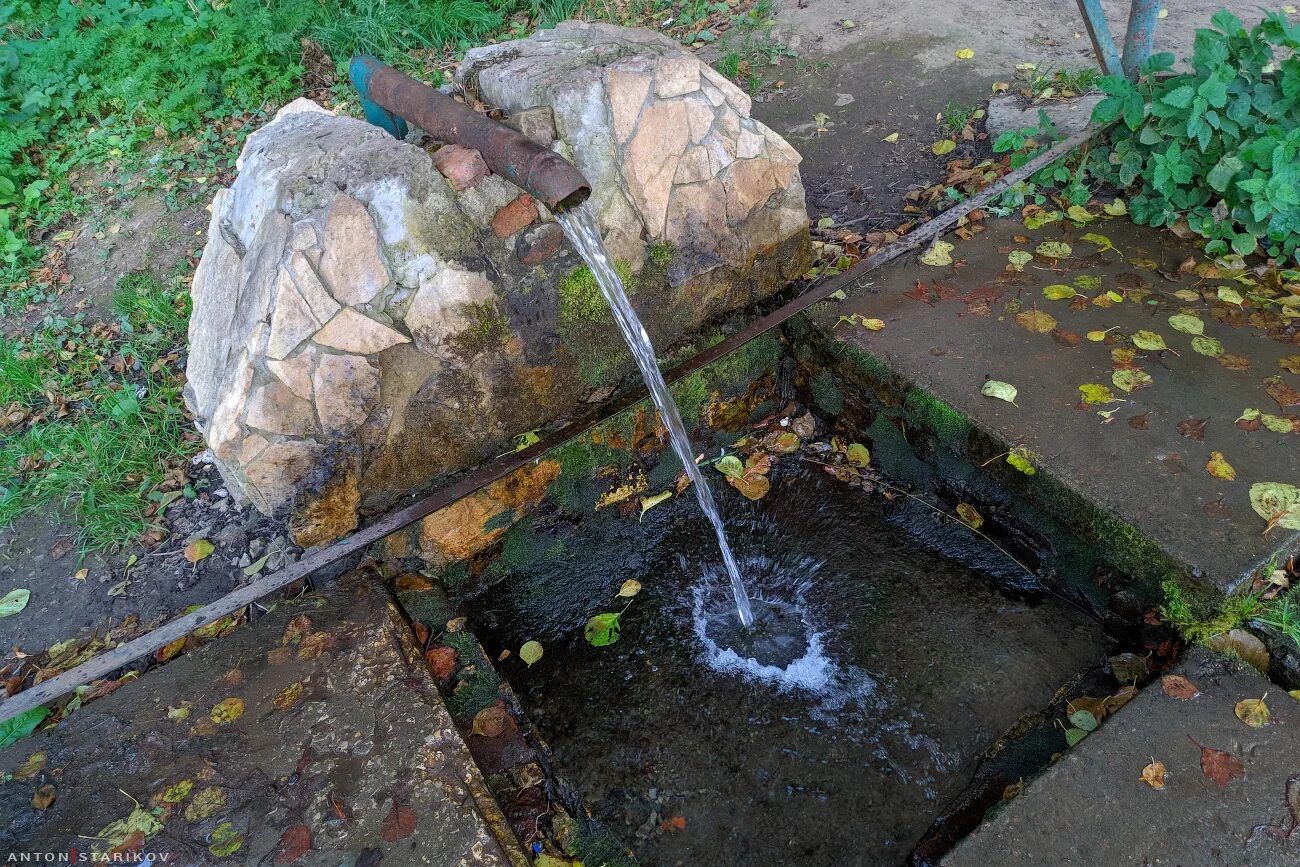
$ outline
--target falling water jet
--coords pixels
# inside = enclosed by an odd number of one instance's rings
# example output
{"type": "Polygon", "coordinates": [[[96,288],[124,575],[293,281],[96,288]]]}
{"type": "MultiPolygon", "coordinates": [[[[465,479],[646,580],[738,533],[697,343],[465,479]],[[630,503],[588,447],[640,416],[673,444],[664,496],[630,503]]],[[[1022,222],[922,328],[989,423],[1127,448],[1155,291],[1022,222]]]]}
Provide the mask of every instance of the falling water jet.
{"type": "Polygon", "coordinates": [[[565,234],[591,270],[635,359],[641,374],[662,417],[674,451],[683,464],[692,482],[700,506],[714,530],[731,586],[740,623],[745,627],[753,625],[754,617],[743,579],[727,539],[724,526],[706,479],[695,461],[694,452],[675,402],[659,370],[654,350],[648,335],[628,299],[621,281],[606,251],[593,214],[586,202],[557,212],[556,217],[565,234]]]}

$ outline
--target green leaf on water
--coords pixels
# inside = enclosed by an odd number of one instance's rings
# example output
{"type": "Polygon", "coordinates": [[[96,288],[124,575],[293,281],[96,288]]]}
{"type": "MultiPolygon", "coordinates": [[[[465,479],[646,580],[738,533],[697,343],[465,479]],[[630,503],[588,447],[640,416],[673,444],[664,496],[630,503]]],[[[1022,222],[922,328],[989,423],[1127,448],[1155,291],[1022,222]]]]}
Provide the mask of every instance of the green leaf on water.
{"type": "Polygon", "coordinates": [[[1235,290],[1228,287],[1220,287],[1217,292],[1217,296],[1221,301],[1239,306],[1243,303],[1243,296],[1235,290]]]}
{"type": "Polygon", "coordinates": [[[725,475],[732,478],[741,478],[744,474],[744,465],[736,455],[726,455],[715,464],[716,469],[725,475]]]}
{"type": "Polygon", "coordinates": [[[671,498],[673,494],[672,490],[665,490],[657,494],[649,496],[644,496],[640,498],[640,503],[641,507],[640,518],[644,517],[645,513],[655,506],[671,498]]]}
{"type": "Polygon", "coordinates": [[[1099,247],[1099,252],[1106,252],[1115,248],[1113,243],[1107,236],[1097,233],[1086,233],[1081,236],[1081,240],[1091,243],[1099,247]]]}
{"type": "Polygon", "coordinates": [[[1053,284],[1043,288],[1043,294],[1050,300],[1063,300],[1071,298],[1078,294],[1074,288],[1070,286],[1062,284],[1053,284]]]}
{"type": "Polygon", "coordinates": [[[1048,241],[1038,245],[1035,252],[1045,258],[1049,258],[1056,259],[1069,257],[1072,253],[1072,249],[1068,244],[1058,241],[1048,241]]]}
{"type": "Polygon", "coordinates": [[[1204,321],[1195,316],[1187,314],[1177,314],[1169,317],[1168,320],[1171,327],[1180,332],[1195,335],[1201,335],[1204,331],[1204,321]]]}
{"type": "Polygon", "coordinates": [[[1127,393],[1152,385],[1153,381],[1151,376],[1144,371],[1130,368],[1123,368],[1112,373],[1112,381],[1114,385],[1127,393]]]}
{"type": "Polygon", "coordinates": [[[44,719],[49,715],[50,711],[43,707],[36,707],[28,710],[0,724],[0,748],[3,748],[31,734],[44,719]]]}
{"type": "Polygon", "coordinates": [[[0,601],[0,617],[7,617],[20,613],[27,605],[31,595],[29,590],[25,588],[18,588],[7,593],[0,601]]]}
{"type": "Polygon", "coordinates": [[[589,643],[597,647],[608,646],[618,641],[620,630],[620,612],[596,614],[587,621],[584,630],[584,636],[589,643]]]}
{"type": "Polygon", "coordinates": [[[211,854],[219,858],[225,858],[237,852],[245,842],[245,837],[232,822],[226,821],[219,824],[216,829],[212,832],[208,849],[211,854]]]}
{"type": "Polygon", "coordinates": [[[1252,485],[1249,495],[1252,508],[1271,525],[1293,530],[1300,530],[1300,488],[1290,484],[1275,482],[1257,482],[1252,485]]]}
{"type": "Polygon", "coordinates": [[[541,659],[544,653],[542,644],[534,640],[526,641],[520,648],[519,653],[520,658],[530,667],[541,659]]]}
{"type": "Polygon", "coordinates": [[[1110,388],[1102,384],[1089,383],[1077,387],[1082,394],[1085,403],[1092,405],[1104,404],[1115,400],[1114,395],[1110,388]]]}
{"type": "Polygon", "coordinates": [[[1032,254],[1022,250],[1013,250],[1008,255],[1008,263],[1007,270],[1016,271],[1023,271],[1024,266],[1033,260],[1032,254]]]}
{"type": "Polygon", "coordinates": [[[1014,404],[1018,391],[1016,387],[1008,383],[995,380],[988,380],[983,385],[981,389],[981,394],[1008,402],[1014,404]]]}
{"type": "Polygon", "coordinates": [[[1070,721],[1073,726],[1086,732],[1093,732],[1098,726],[1098,722],[1094,714],[1090,711],[1081,709],[1076,711],[1069,716],[1070,721]]]}
{"type": "Polygon", "coordinates": [[[1146,330],[1140,330],[1132,335],[1131,342],[1140,349],[1150,351],[1158,351],[1168,349],[1161,335],[1152,331],[1146,330]]]}
{"type": "Polygon", "coordinates": [[[868,467],[870,460],[870,453],[867,447],[860,443],[855,442],[848,445],[845,452],[845,456],[849,463],[861,468],[868,467]]]}
{"type": "Polygon", "coordinates": [[[1223,344],[1217,339],[1204,336],[1195,336],[1192,341],[1192,349],[1199,354],[1211,357],[1217,357],[1223,354],[1225,350],[1223,344]]]}
{"type": "Polygon", "coordinates": [[[1093,221],[1097,218],[1081,205],[1071,205],[1067,210],[1067,216],[1074,222],[1080,224],[1086,224],[1093,221]]]}
{"type": "Polygon", "coordinates": [[[1058,221],[1062,218],[1062,214],[1058,211],[1036,211],[1023,219],[1023,224],[1025,228],[1032,231],[1052,222],[1058,221]]]}
{"type": "Polygon", "coordinates": [[[1033,453],[1028,449],[1024,447],[1015,447],[1009,451],[1006,459],[1007,463],[1019,471],[1027,475],[1033,475],[1037,472],[1033,462],[1033,453]]]}
{"type": "Polygon", "coordinates": [[[1080,728],[1070,728],[1065,731],[1065,738],[1069,747],[1073,747],[1088,736],[1088,732],[1080,728]]]}

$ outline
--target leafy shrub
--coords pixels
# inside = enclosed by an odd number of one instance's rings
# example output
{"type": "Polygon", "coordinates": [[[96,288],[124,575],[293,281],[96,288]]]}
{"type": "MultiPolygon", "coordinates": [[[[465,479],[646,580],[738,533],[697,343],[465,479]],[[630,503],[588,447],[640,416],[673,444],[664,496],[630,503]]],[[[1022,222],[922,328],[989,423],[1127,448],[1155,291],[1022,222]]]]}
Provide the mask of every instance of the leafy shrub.
{"type": "Polygon", "coordinates": [[[1089,174],[1122,188],[1139,187],[1128,203],[1136,223],[1170,227],[1183,216],[1192,230],[1209,240],[1205,252],[1217,256],[1232,251],[1244,255],[1260,250],[1275,258],[1295,257],[1300,243],[1300,82],[1300,27],[1290,25],[1282,12],[1273,12],[1248,31],[1236,16],[1223,9],[1212,18],[1213,29],[1197,30],[1189,72],[1172,73],[1175,58],[1167,52],[1154,55],[1142,66],[1137,84],[1120,77],[1104,77],[1099,86],[1108,96],[1094,109],[1093,120],[1104,123],[1122,119],[1110,133],[1111,150],[1093,153],[1088,162],[1089,174]]]}

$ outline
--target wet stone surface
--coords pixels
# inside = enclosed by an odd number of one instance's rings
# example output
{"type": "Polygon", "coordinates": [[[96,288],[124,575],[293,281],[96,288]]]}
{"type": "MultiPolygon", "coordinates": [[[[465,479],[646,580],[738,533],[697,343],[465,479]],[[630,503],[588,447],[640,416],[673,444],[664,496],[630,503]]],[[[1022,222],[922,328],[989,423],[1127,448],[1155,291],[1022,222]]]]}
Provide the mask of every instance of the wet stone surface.
{"type": "Polygon", "coordinates": [[[1300,836],[1287,834],[1298,819],[1286,805],[1300,770],[1300,704],[1244,665],[1199,649],[1191,651],[1173,672],[1188,679],[1199,694],[1185,701],[1169,696],[1156,681],[1003,808],[997,817],[965,840],[942,863],[947,867],[1129,864],[1276,867],[1295,864],[1300,856],[1300,836]],[[1263,728],[1250,728],[1233,714],[1237,701],[1264,697],[1273,721],[1263,728]],[[1202,747],[1230,754],[1224,766],[1240,768],[1241,776],[1232,775],[1222,787],[1202,772],[1202,747]],[[1157,760],[1167,768],[1163,789],[1155,790],[1141,779],[1144,767],[1157,760]]]}
{"type": "Polygon", "coordinates": [[[807,620],[811,628],[790,665],[755,663],[729,647],[718,624],[732,604],[712,536],[689,497],[677,497],[651,510],[640,523],[596,518],[537,543],[564,554],[533,563],[469,605],[471,624],[492,658],[530,639],[542,641],[546,655],[529,668],[512,656],[501,667],[567,776],[602,823],[620,835],[644,865],[899,864],[943,806],[968,783],[981,751],[1025,713],[1043,707],[1068,677],[1103,655],[1106,640],[1092,620],[1053,599],[1003,592],[994,580],[923,548],[896,518],[909,513],[821,474],[794,466],[776,473],[770,494],[754,504],[723,484],[717,490],[731,540],[754,597],[807,620]],[[582,638],[587,616],[624,607],[614,594],[628,577],[644,585],[621,617],[621,637],[611,646],[595,648],[582,638]]]}
{"type": "Polygon", "coordinates": [[[1173,562],[1223,591],[1296,541],[1297,533],[1277,528],[1265,535],[1266,520],[1253,510],[1249,492],[1254,482],[1294,482],[1300,475],[1298,432],[1277,432],[1259,423],[1234,423],[1251,408],[1280,420],[1296,416],[1300,374],[1293,372],[1297,330],[1278,315],[1278,305],[1250,300],[1251,292],[1284,293],[1261,278],[1257,287],[1206,270],[1206,256],[1171,234],[1105,218],[1081,228],[1064,220],[1030,231],[1020,221],[994,220],[970,241],[952,236],[951,266],[929,266],[912,256],[870,275],[870,287],[852,292],[846,301],[819,305],[811,317],[820,332],[883,363],[910,386],[919,386],[993,438],[998,449],[970,456],[979,464],[1016,445],[1032,451],[1040,476],[1020,477],[995,459],[989,469],[1017,482],[1025,494],[1055,508],[1044,475],[1064,484],[1085,507],[1085,514],[1068,516],[1073,530],[1108,547],[1105,555],[1131,575],[1153,568],[1153,560],[1125,549],[1125,523],[1155,542],[1173,562]],[[1064,242],[1070,251],[1059,259],[1037,254],[1018,272],[1008,270],[1009,253],[1034,253],[1043,242],[1064,242]],[[980,394],[989,379],[1009,383],[1019,390],[1014,404],[980,394]],[[1111,399],[1090,406],[1080,389],[1082,385],[1105,386],[1111,399]],[[1168,349],[1149,351],[1134,342],[1139,331],[1154,332],[1168,349]],[[885,321],[876,333],[840,320],[854,314],[885,321]],[[1218,299],[1221,286],[1244,295],[1242,306],[1218,299]],[[1213,474],[1208,467],[1219,452],[1232,471],[1213,474]],[[1110,251],[1082,236],[1097,233],[1115,245],[1110,251]],[[1101,525],[1087,513],[1095,510],[1120,519],[1101,525]],[[1174,327],[1171,315],[1185,326],[1204,330],[1199,336],[1174,327]],[[1054,301],[1043,293],[1050,285],[1067,297],[1054,301]]]}
{"type": "Polygon", "coordinates": [[[523,863],[521,853],[503,848],[489,828],[500,817],[491,801],[477,800],[484,787],[403,623],[394,620],[383,594],[354,579],[326,592],[288,603],[220,641],[185,656],[77,712],[55,730],[21,740],[0,753],[0,805],[0,852],[107,851],[115,846],[184,865],[293,863],[308,865],[370,864],[505,865],[523,863]]]}

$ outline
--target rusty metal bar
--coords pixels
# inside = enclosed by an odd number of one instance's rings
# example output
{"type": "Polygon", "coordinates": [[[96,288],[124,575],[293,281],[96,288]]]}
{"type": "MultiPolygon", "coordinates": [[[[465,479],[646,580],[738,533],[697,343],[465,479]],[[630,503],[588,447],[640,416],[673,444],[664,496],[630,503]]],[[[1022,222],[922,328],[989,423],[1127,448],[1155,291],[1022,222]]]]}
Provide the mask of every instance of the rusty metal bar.
{"type": "MultiPolygon", "coordinates": [[[[646,398],[643,385],[600,405],[525,449],[502,456],[389,513],[350,536],[307,554],[298,561],[89,661],[0,702],[0,723],[47,703],[154,652],[206,624],[233,613],[259,599],[359,551],[542,457],[546,453],[646,398]]],[[[1008,189],[1088,141],[1097,130],[1090,127],[1057,144],[979,192],[836,277],[809,290],[667,372],[664,379],[671,384],[712,363],[838,291],[853,287],[868,273],[908,253],[956,225],[961,218],[991,202],[1008,189]]]]}
{"type": "Polygon", "coordinates": [[[517,131],[474,110],[468,106],[382,63],[373,56],[358,56],[351,61],[350,76],[360,94],[369,120],[396,135],[409,121],[436,139],[478,151],[493,172],[506,178],[555,211],[580,204],[591,194],[590,184],[571,163],[517,131]]]}
{"type": "Polygon", "coordinates": [[[1078,5],[1100,66],[1106,75],[1119,75],[1123,73],[1121,57],[1110,31],[1100,0],[1077,0],[1078,5]]]}

